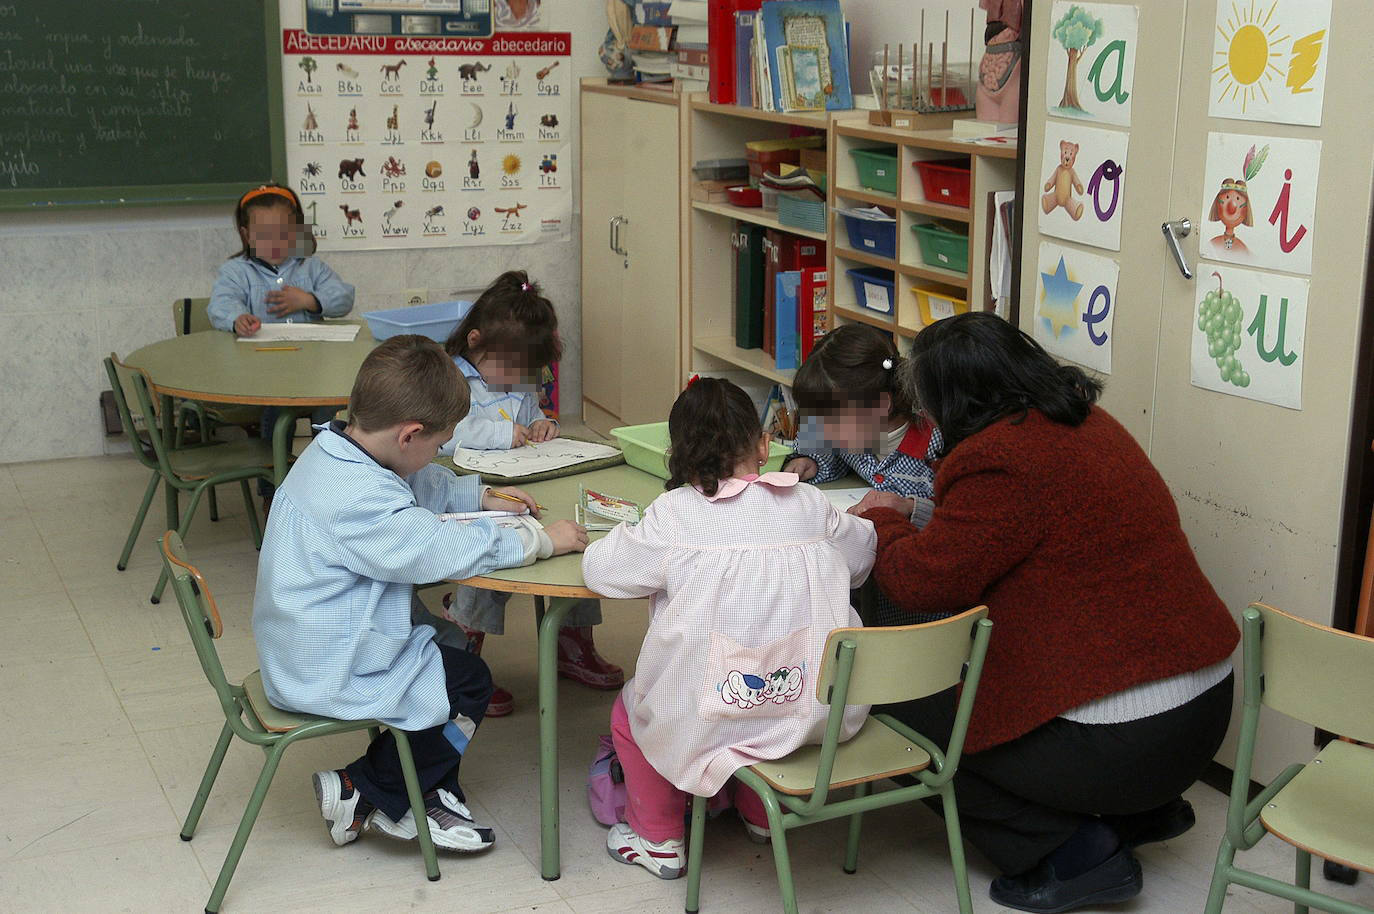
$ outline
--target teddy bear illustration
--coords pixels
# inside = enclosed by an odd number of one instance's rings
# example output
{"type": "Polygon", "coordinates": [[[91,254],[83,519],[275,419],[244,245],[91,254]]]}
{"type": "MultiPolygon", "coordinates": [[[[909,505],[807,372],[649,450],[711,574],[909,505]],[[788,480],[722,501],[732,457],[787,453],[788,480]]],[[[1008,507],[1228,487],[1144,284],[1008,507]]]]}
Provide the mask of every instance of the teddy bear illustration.
{"type": "Polygon", "coordinates": [[[1043,189],[1047,192],[1042,197],[1043,212],[1047,214],[1062,205],[1071,218],[1076,221],[1083,215],[1084,203],[1074,199],[1074,194],[1083,194],[1084,188],[1073,167],[1079,148],[1078,144],[1062,140],[1059,144],[1060,150],[1059,162],[1043,189]]]}
{"type": "Polygon", "coordinates": [[[763,676],[731,671],[721,686],[721,698],[727,704],[734,704],[743,711],[769,703],[780,704],[797,700],[801,695],[803,684],[803,675],[800,667],[783,667],[763,676]]]}

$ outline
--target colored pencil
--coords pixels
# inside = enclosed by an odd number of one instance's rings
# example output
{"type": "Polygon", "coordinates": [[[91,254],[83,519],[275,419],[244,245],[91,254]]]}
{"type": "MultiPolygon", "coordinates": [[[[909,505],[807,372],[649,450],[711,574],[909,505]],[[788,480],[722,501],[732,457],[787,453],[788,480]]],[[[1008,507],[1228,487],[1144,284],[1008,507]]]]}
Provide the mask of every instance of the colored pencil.
{"type": "Polygon", "coordinates": [[[297,346],[283,346],[279,347],[256,347],[255,351],[261,352],[282,351],[299,351],[301,347],[297,346]]]}
{"type": "MultiPolygon", "coordinates": [[[[500,492],[494,489],[490,489],[488,494],[509,501],[518,503],[523,505],[528,503],[515,496],[500,492]]],[[[541,511],[547,510],[544,506],[540,505],[536,502],[536,508],[541,511]]]]}

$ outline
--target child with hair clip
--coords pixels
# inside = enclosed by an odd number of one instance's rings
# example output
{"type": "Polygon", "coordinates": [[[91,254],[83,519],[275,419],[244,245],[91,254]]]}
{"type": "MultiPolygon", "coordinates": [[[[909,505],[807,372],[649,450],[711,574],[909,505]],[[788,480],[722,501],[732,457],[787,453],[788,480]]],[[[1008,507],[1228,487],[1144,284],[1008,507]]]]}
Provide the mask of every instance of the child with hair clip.
{"type": "MultiPolygon", "coordinates": [[[[207,309],[212,327],[242,336],[254,336],[264,323],[310,321],[347,315],[354,306],[355,290],[322,261],[314,257],[315,241],[305,222],[302,206],[296,194],[289,188],[267,183],[244,193],[235,206],[235,224],[243,248],[220,267],[207,309]]],[[[260,422],[262,438],[270,441],[278,412],[276,407],[265,407],[260,422]]],[[[312,424],[328,422],[338,410],[333,407],[323,407],[312,412],[312,424]]],[[[273,484],[261,479],[258,490],[263,499],[264,515],[270,508],[273,484]]]]}
{"type": "MultiPolygon", "coordinates": [[[[917,527],[923,527],[933,511],[934,471],[932,464],[944,445],[939,429],[923,417],[909,400],[897,380],[900,357],[891,337],[870,325],[854,323],[837,327],[820,340],[794,378],[793,396],[806,417],[797,452],[785,462],[782,469],[796,472],[803,481],[819,484],[836,480],[853,471],[878,491],[891,492],[904,498],[904,509],[917,527]]],[[[897,608],[873,586],[865,595],[867,625],[900,625],[925,621],[897,608]]]]}
{"type": "MultiPolygon", "coordinates": [[[[588,587],[610,598],[649,598],[650,619],[633,678],[620,693],[612,711],[612,735],[627,787],[627,822],[612,826],[606,841],[611,857],[645,867],[664,880],[680,876],[685,862],[683,837],[686,794],[715,795],[739,768],[783,756],[822,739],[829,709],[816,699],[816,676],[827,636],[835,628],[862,624],[848,602],[849,592],[867,578],[875,558],[875,532],[866,520],[837,511],[817,488],[799,485],[796,473],[758,471],[768,458],[769,442],[752,401],[739,387],[723,379],[699,378],[678,397],[670,412],[669,491],[652,502],[638,526],[619,525],[584,553],[583,573],[588,587]]],[[[769,838],[762,802],[751,790],[738,788],[735,801],[752,839],[769,838]]],[[[868,712],[865,705],[845,709],[842,739],[856,734],[868,712]]]]}
{"type": "MultiPolygon", "coordinates": [[[[480,450],[506,450],[558,437],[559,423],[544,416],[539,405],[538,386],[542,368],[558,361],[563,351],[554,306],[523,270],[503,272],[480,296],[444,345],[471,390],[471,409],[440,452],[451,454],[457,446],[480,450]]],[[[598,655],[591,630],[602,621],[599,601],[579,598],[567,616],[558,638],[558,674],[598,689],[618,689],[624,682],[623,670],[598,655]]],[[[463,586],[443,597],[444,616],[462,629],[469,651],[480,655],[486,634],[503,634],[505,607],[511,594],[463,586]]],[[[507,689],[497,687],[486,713],[490,717],[508,716],[513,710],[513,697],[507,689]]]]}

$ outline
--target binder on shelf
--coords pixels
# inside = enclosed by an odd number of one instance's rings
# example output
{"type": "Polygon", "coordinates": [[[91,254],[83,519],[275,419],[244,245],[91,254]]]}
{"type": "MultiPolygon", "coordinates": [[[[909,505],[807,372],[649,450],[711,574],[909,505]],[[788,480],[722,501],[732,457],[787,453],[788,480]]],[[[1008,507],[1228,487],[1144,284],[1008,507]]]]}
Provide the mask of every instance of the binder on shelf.
{"type": "Polygon", "coordinates": [[[828,306],[828,274],[825,267],[817,268],[804,268],[801,272],[801,283],[798,295],[799,364],[808,358],[816,342],[827,332],[828,306]]]}
{"type": "Polygon", "coordinates": [[[763,334],[765,263],[764,250],[765,228],[750,223],[737,222],[731,238],[735,261],[734,304],[736,346],[742,349],[759,349],[763,342],[763,334]]]}
{"type": "Polygon", "coordinates": [[[709,65],[711,73],[709,93],[710,101],[721,104],[739,104],[737,69],[736,13],[758,11],[763,0],[709,0],[707,27],[709,35],[709,65]]]}
{"type": "Polygon", "coordinates": [[[734,14],[734,36],[735,46],[734,55],[735,65],[734,92],[735,104],[744,107],[754,106],[754,95],[752,86],[753,74],[751,51],[755,24],[757,13],[753,11],[742,11],[734,14]]]}
{"type": "Polygon", "coordinates": [[[780,230],[766,229],[765,234],[765,250],[767,255],[765,267],[764,290],[763,333],[762,347],[768,355],[775,356],[775,277],[780,272],[801,270],[808,267],[821,267],[825,266],[826,250],[824,242],[797,236],[780,230]]]}
{"type": "Polygon", "coordinates": [[[776,343],[774,359],[775,367],[780,370],[795,370],[798,366],[799,343],[798,338],[798,295],[802,275],[802,271],[781,271],[775,276],[775,327],[774,331],[776,343]]]}

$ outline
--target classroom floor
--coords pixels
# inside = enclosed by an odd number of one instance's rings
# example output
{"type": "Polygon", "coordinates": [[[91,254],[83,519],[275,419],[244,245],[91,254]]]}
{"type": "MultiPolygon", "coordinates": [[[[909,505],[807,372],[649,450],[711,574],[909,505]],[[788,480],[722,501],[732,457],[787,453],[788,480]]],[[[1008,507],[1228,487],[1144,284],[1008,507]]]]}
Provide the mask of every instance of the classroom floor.
{"type": "MultiPolygon", "coordinates": [[[[0,825],[0,911],[201,911],[262,759],[238,741],[231,748],[193,843],[176,836],[223,719],[171,598],[150,606],[161,503],[155,504],[129,570],[119,574],[114,563],[149,475],[131,456],[0,465],[0,730],[9,736],[0,752],[0,779],[7,793],[0,825]]],[[[564,683],[560,708],[563,877],[554,883],[539,879],[534,640],[531,603],[514,598],[506,637],[488,639],[486,653],[500,683],[516,693],[517,713],[482,725],[462,769],[473,812],[498,831],[497,847],[481,856],[442,856],[442,881],[426,882],[417,848],[370,834],[344,849],[330,844],[310,787],[311,772],[349,762],[364,746],[365,733],[307,742],[288,751],[225,901],[225,912],[376,910],[595,912],[681,912],[685,881],[665,882],[606,856],[603,830],[586,811],[585,780],[597,733],[607,732],[611,695],[564,683]]],[[[940,823],[918,805],[868,814],[857,876],[840,872],[845,823],[831,822],[794,832],[790,843],[802,911],[952,912],[955,906],[940,823]]],[[[186,542],[218,598],[226,626],[219,652],[232,679],[257,667],[249,623],[256,557],[238,495],[226,486],[217,525],[203,510],[186,542]]],[[[1188,793],[1198,812],[1199,826],[1175,842],[1142,848],[1146,893],[1115,912],[1174,914],[1201,909],[1224,816],[1224,797],[1199,785],[1188,793]]],[[[708,829],[702,904],[708,912],[758,912],[778,909],[772,854],[746,840],[739,822],[727,815],[708,829]]],[[[645,626],[642,603],[608,603],[598,642],[606,655],[630,667],[645,626]]],[[[1247,856],[1247,864],[1280,879],[1292,874],[1287,846],[1269,838],[1247,856]]],[[[1291,905],[1235,888],[1227,912],[1287,912],[1291,905]]],[[[971,879],[978,913],[1003,910],[986,898],[990,867],[971,853],[971,879]]],[[[1374,906],[1374,879],[1338,894],[1374,906]]]]}

